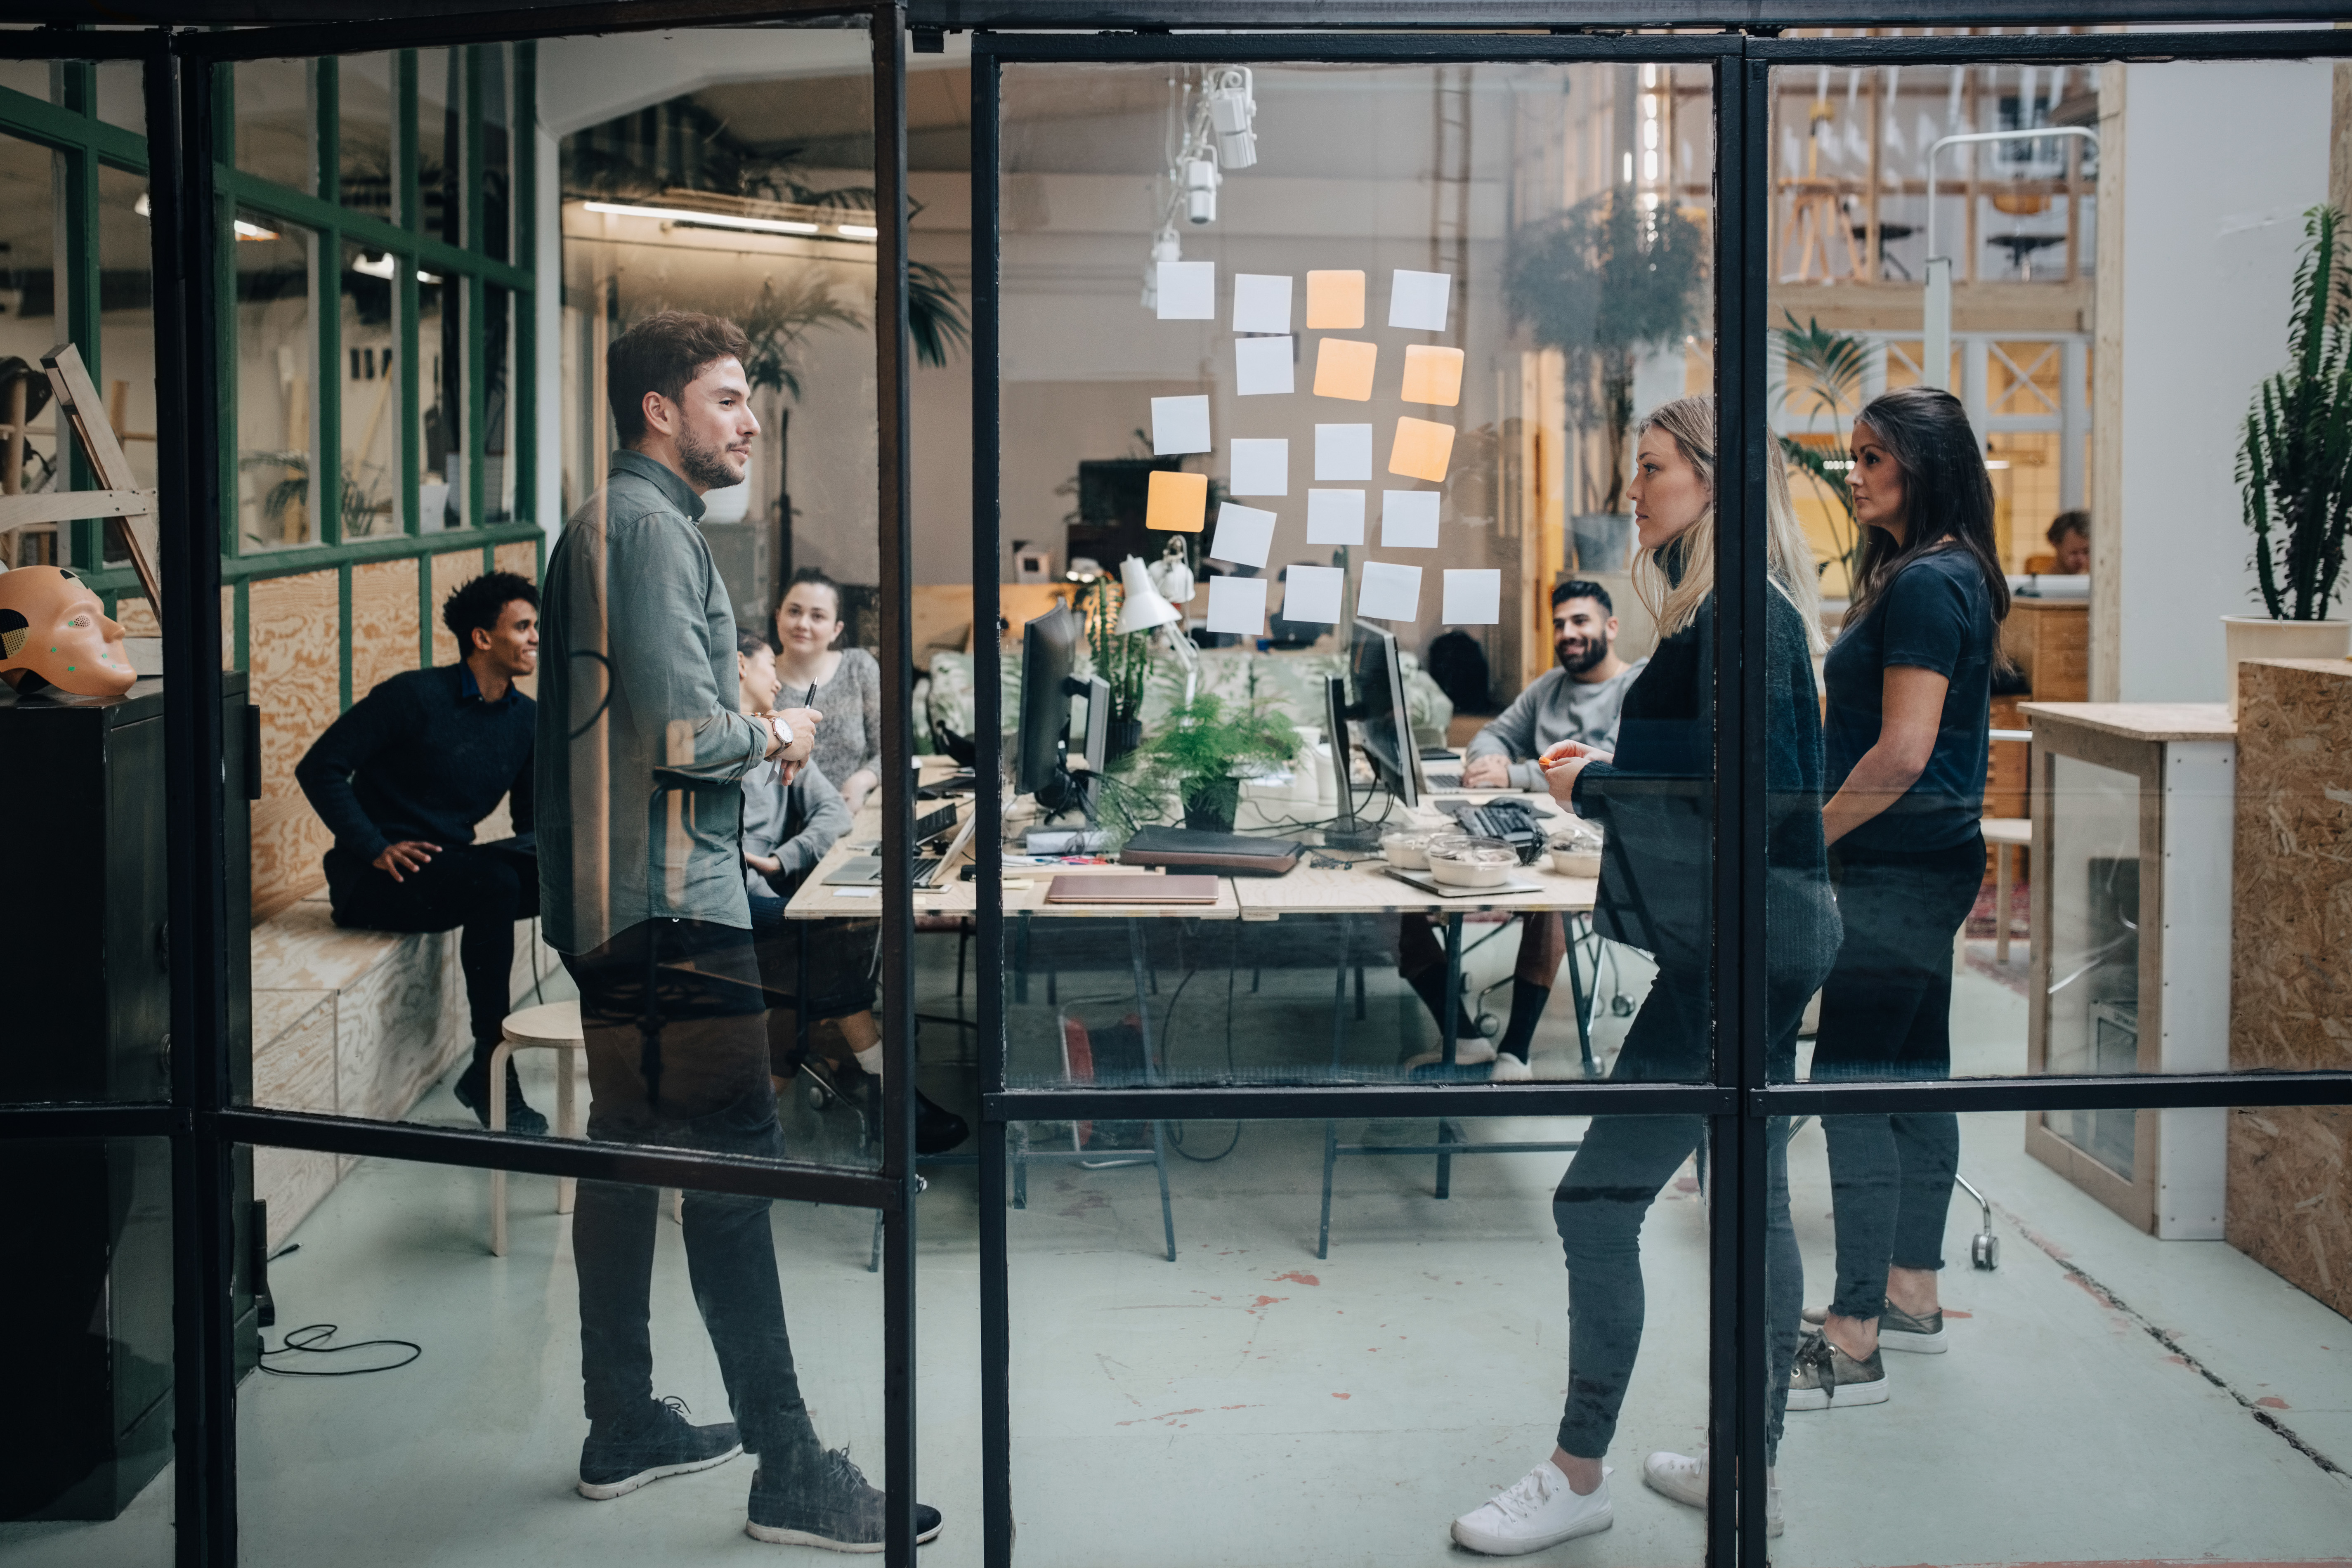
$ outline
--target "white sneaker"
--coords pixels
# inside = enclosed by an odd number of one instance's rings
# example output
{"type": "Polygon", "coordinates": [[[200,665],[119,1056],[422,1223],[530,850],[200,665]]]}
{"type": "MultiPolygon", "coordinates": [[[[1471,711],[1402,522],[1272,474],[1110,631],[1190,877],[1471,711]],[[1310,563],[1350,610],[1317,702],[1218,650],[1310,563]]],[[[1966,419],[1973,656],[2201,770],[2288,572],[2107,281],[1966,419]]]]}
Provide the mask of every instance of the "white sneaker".
{"type": "Polygon", "coordinates": [[[1507,1053],[1498,1053],[1495,1058],[1489,1075],[1489,1082],[1530,1081],[1534,1076],[1530,1064],[1524,1058],[1507,1053]]]}
{"type": "MultiPolygon", "coordinates": [[[[1699,1509],[1706,1508],[1708,1481],[1708,1451],[1703,1447],[1696,1458],[1662,1450],[1648,1456],[1643,1464],[1643,1479],[1651,1489],[1676,1501],[1699,1509]]],[[[1783,1533],[1784,1522],[1780,1495],[1777,1483],[1777,1467],[1767,1470],[1767,1538],[1778,1538],[1783,1533]]]]}
{"type": "Polygon", "coordinates": [[[1515,1486],[1452,1523],[1452,1539],[1469,1550],[1489,1555],[1519,1555],[1543,1551],[1560,1542],[1609,1529],[1613,1518],[1605,1468],[1601,1483],[1590,1494],[1580,1496],[1572,1490],[1566,1478],[1548,1458],[1515,1486]]]}

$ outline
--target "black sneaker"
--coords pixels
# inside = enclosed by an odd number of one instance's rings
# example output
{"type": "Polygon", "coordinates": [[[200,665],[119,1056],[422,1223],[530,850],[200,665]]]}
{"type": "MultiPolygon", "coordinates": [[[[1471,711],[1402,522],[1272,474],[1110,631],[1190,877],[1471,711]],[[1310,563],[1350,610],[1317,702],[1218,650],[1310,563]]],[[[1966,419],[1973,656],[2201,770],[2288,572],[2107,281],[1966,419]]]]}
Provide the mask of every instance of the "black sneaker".
{"type": "MultiPolygon", "coordinates": [[[[785,1461],[771,1467],[765,1457],[754,1478],[749,1500],[746,1534],[762,1542],[811,1546],[847,1552],[877,1553],[884,1551],[885,1494],[868,1484],[845,1448],[821,1452],[796,1465],[785,1461]]],[[[943,1521],[937,1510],[919,1504],[916,1510],[917,1543],[927,1543],[938,1537],[943,1521]]]]}
{"type": "MultiPolygon", "coordinates": [[[[507,1131],[530,1136],[544,1136],[550,1127],[545,1116],[528,1105],[523,1099],[516,1066],[510,1057],[507,1064],[507,1131]]],[[[469,1066],[453,1087],[453,1093],[462,1105],[474,1112],[486,1130],[489,1124],[490,1105],[488,1064],[478,1061],[469,1066]]]]}
{"type": "Polygon", "coordinates": [[[916,1093],[917,1106],[916,1148],[919,1155],[933,1155],[947,1152],[965,1142],[971,1133],[966,1119],[931,1101],[918,1089],[916,1093]]]}
{"type": "Polygon", "coordinates": [[[1881,1351],[1874,1350],[1866,1361],[1855,1362],[1821,1333],[1804,1333],[1796,1352],[1786,1406],[1789,1412],[1882,1404],[1889,1401],[1889,1385],[1881,1351]]]}
{"type": "Polygon", "coordinates": [[[732,1421],[695,1426],[687,1420],[688,1406],[674,1396],[646,1405],[642,1413],[625,1421],[593,1424],[583,1448],[577,1489],[583,1497],[599,1500],[618,1498],[662,1478],[706,1469],[725,1462],[743,1451],[739,1431],[732,1421]]]}

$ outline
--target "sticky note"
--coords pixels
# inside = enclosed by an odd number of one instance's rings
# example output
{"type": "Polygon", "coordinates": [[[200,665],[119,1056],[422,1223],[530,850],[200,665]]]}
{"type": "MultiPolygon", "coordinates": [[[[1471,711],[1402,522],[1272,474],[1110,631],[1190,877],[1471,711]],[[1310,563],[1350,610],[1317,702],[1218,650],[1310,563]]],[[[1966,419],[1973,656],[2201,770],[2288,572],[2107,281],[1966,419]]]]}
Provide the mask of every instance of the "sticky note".
{"type": "Polygon", "coordinates": [[[1159,457],[1211,451],[1210,399],[1205,395],[1154,398],[1150,399],[1154,451],[1159,457]]]}
{"type": "Polygon", "coordinates": [[[1430,490],[1415,491],[1384,490],[1381,515],[1381,545],[1385,548],[1435,548],[1439,542],[1440,492],[1430,490]]]}
{"type": "Polygon", "coordinates": [[[1261,577],[1246,578],[1223,575],[1210,578],[1206,629],[1213,633],[1232,633],[1253,637],[1265,635],[1268,580],[1261,577]]]}
{"type": "Polygon", "coordinates": [[[1152,470],[1149,478],[1146,525],[1148,529],[1173,531],[1198,532],[1203,530],[1207,492],[1207,475],[1165,470],[1152,470]]]}
{"type": "Polygon", "coordinates": [[[1316,428],[1316,458],[1314,477],[1318,480],[1351,480],[1369,481],[1372,477],[1372,426],[1368,424],[1317,424],[1316,428]]]}
{"type": "Polygon", "coordinates": [[[1398,269],[1393,271],[1388,323],[1390,327],[1442,331],[1445,329],[1454,276],[1447,274],[1398,269]]]}
{"type": "Polygon", "coordinates": [[[1393,474],[1437,483],[1444,480],[1455,432],[1453,426],[1407,416],[1399,417],[1387,471],[1393,474]]]}
{"type": "Polygon", "coordinates": [[[1312,544],[1358,545],[1364,542],[1366,516],[1366,498],[1363,490],[1312,489],[1307,491],[1307,542],[1312,544]]]}
{"type": "Polygon", "coordinates": [[[1227,487],[1229,493],[1238,496],[1286,496],[1287,492],[1287,439],[1236,438],[1230,443],[1230,474],[1227,487]]]}
{"type": "Polygon", "coordinates": [[[1292,564],[1285,569],[1285,597],[1282,611],[1285,619],[1300,622],[1336,623],[1340,616],[1345,574],[1342,568],[1292,564]]]}
{"type": "Polygon", "coordinates": [[[1262,568],[1266,564],[1277,514],[1228,501],[1221,505],[1209,552],[1213,557],[1238,564],[1262,568]]]}
{"type": "Polygon", "coordinates": [[[1360,270],[1311,270],[1307,273],[1307,297],[1305,327],[1308,330],[1360,330],[1365,325],[1366,274],[1360,270]]]}
{"type": "Polygon", "coordinates": [[[1491,625],[1499,623],[1501,585],[1499,570],[1486,569],[1457,570],[1444,570],[1441,618],[1448,626],[1491,625]]]}
{"type": "Polygon", "coordinates": [[[1213,261],[1160,261],[1156,264],[1155,294],[1158,320],[1214,320],[1215,265],[1213,261]]]}
{"type": "Polygon", "coordinates": [[[1415,343],[1405,348],[1402,397],[1403,401],[1448,406],[1458,406],[1465,358],[1462,349],[1415,343]]]}
{"type": "Polygon", "coordinates": [[[1291,336],[1237,338],[1234,342],[1236,371],[1234,394],[1244,396],[1294,392],[1294,340],[1291,336]]]}
{"type": "Polygon", "coordinates": [[[1368,402],[1371,395],[1378,346],[1370,342],[1327,338],[1319,340],[1314,389],[1315,395],[1368,402]]]}
{"type": "Polygon", "coordinates": [[[1418,597],[1423,568],[1371,561],[1364,563],[1358,588],[1357,613],[1362,617],[1392,621],[1412,621],[1418,618],[1418,597]]]}
{"type": "Polygon", "coordinates": [[[1232,329],[1239,332],[1287,334],[1291,330],[1291,312],[1294,279],[1286,275],[1235,274],[1232,329]]]}

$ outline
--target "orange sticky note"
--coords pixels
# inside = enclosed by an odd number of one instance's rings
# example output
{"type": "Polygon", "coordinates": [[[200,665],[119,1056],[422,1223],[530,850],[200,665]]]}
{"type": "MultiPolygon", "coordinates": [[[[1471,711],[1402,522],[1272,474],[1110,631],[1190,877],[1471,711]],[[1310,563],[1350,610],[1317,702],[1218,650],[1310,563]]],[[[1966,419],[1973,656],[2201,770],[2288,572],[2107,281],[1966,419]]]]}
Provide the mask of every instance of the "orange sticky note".
{"type": "Polygon", "coordinates": [[[1306,329],[1310,330],[1360,330],[1365,325],[1366,296],[1366,274],[1360,270],[1309,270],[1307,274],[1306,329]]]}
{"type": "Polygon", "coordinates": [[[1146,522],[1148,529],[1175,531],[1198,532],[1203,530],[1207,492],[1207,475],[1169,470],[1154,470],[1150,473],[1146,522]]]}
{"type": "Polygon", "coordinates": [[[1313,393],[1318,395],[1358,401],[1370,401],[1371,395],[1377,355],[1377,344],[1362,341],[1326,338],[1319,341],[1313,393]]]}
{"type": "Polygon", "coordinates": [[[1458,405],[1465,359],[1464,352],[1457,348],[1416,344],[1406,346],[1402,396],[1403,401],[1448,406],[1458,405]]]}
{"type": "Polygon", "coordinates": [[[1435,483],[1444,481],[1455,433],[1454,426],[1403,416],[1398,420],[1388,472],[1435,483]]]}

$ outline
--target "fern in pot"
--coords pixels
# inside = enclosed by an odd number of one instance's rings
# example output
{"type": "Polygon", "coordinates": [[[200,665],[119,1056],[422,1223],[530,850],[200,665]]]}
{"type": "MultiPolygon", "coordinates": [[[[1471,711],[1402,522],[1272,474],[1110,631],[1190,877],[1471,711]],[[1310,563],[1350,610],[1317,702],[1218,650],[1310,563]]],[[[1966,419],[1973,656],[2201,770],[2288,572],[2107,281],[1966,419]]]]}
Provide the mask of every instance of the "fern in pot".
{"type": "Polygon", "coordinates": [[[2294,283],[2290,331],[2291,363],[2262,384],[2246,418],[2237,467],[2246,524],[2254,536],[2253,563],[2267,616],[2224,616],[2230,711],[2238,710],[2238,663],[2249,658],[2343,658],[2352,651],[2352,621],[2330,617],[2352,521],[2352,265],[2343,254],[2342,214],[2322,205],[2305,213],[2305,245],[2294,283]]]}
{"type": "Polygon", "coordinates": [[[1233,703],[1205,692],[1171,712],[1116,773],[1103,798],[1121,841],[1134,827],[1162,819],[1171,805],[1180,809],[1185,827],[1231,832],[1244,779],[1295,760],[1302,749],[1301,737],[1287,715],[1265,702],[1233,703]]]}

